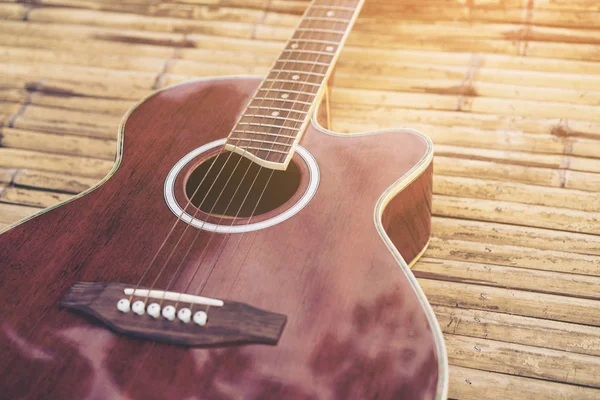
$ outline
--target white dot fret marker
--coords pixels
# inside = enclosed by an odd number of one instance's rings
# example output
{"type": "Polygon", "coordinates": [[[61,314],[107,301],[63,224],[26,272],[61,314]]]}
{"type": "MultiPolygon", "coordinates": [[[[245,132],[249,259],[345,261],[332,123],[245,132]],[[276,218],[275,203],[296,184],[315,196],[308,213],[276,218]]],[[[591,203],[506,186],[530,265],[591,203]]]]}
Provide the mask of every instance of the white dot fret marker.
{"type": "Polygon", "coordinates": [[[333,46],[328,46],[327,48],[326,46],[326,51],[331,52],[335,49],[334,48],[333,46]]]}
{"type": "Polygon", "coordinates": [[[297,43],[293,43],[290,47],[293,49],[297,49],[299,47],[297,43]]]}
{"type": "Polygon", "coordinates": [[[273,113],[272,111],[272,116],[276,117],[279,116],[280,113],[278,111],[274,111],[273,113]]]}
{"type": "Polygon", "coordinates": [[[332,17],[336,14],[332,11],[328,11],[326,15],[328,16],[326,17],[332,17]]]}
{"type": "Polygon", "coordinates": [[[293,75],[292,78],[293,80],[297,80],[301,77],[298,75],[293,75]]]}
{"type": "Polygon", "coordinates": [[[281,95],[282,100],[283,99],[287,99],[289,98],[289,94],[285,93],[281,95]]]}

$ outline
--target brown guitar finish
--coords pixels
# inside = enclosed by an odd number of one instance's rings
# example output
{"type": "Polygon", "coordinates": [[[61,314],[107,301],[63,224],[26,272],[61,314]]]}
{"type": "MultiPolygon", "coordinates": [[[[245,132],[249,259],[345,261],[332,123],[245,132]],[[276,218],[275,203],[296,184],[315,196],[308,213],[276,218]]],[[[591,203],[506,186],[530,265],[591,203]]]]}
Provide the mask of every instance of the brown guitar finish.
{"type": "MultiPolygon", "coordinates": [[[[121,336],[95,320],[59,306],[59,301],[76,281],[136,283],[176,218],[163,200],[164,179],[174,164],[189,151],[213,140],[226,137],[260,80],[227,78],[190,83],[162,91],[138,105],[125,123],[122,162],[110,179],[86,195],[44,213],[0,235],[0,344],[0,392],[3,398],[40,399],[244,399],[431,399],[442,394],[445,379],[434,336],[423,306],[376,227],[373,210],[381,194],[416,165],[430,159],[428,143],[412,131],[400,131],[343,138],[323,133],[318,127],[310,126],[301,144],[317,159],[321,174],[320,187],[311,202],[293,218],[270,228],[245,234],[234,254],[237,235],[220,235],[210,244],[207,259],[191,288],[207,281],[201,295],[241,302],[288,317],[278,345],[251,345],[195,349],[121,336]],[[217,250],[223,242],[224,256],[217,258],[217,250]]],[[[426,245],[429,235],[431,168],[388,204],[382,222],[409,262],[426,245]]],[[[184,290],[209,233],[203,231],[174,289],[184,290]]],[[[156,287],[165,287],[170,274],[163,274],[156,287]]],[[[174,237],[182,232],[185,224],[179,224],[174,237]]],[[[197,232],[189,229],[185,243],[197,232]]]]}

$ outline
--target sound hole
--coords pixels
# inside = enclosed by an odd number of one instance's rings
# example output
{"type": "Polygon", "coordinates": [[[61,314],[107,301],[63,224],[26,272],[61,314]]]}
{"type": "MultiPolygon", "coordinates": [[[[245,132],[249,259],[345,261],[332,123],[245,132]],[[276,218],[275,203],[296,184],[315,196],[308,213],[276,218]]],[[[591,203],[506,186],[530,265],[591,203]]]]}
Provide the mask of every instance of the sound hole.
{"type": "Polygon", "coordinates": [[[264,214],[274,210],[286,203],[296,192],[300,186],[301,174],[298,166],[292,159],[286,171],[263,168],[239,154],[225,151],[221,155],[212,157],[195,168],[190,175],[185,185],[186,196],[189,200],[193,194],[192,204],[207,214],[231,217],[245,218],[264,214]],[[199,185],[201,185],[198,191],[194,194],[199,185]]]}

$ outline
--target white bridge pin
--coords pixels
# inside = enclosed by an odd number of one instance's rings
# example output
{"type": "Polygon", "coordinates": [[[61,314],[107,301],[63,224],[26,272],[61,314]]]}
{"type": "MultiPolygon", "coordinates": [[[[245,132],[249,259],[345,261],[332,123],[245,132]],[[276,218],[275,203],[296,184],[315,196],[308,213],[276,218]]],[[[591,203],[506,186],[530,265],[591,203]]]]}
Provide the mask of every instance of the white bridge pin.
{"type": "Polygon", "coordinates": [[[173,321],[175,318],[176,311],[175,307],[169,305],[169,306],[164,307],[162,311],[162,316],[170,321],[173,321]]]}
{"type": "Polygon", "coordinates": [[[207,313],[203,311],[199,311],[195,313],[193,318],[194,322],[200,326],[202,326],[206,325],[207,321],[207,313]]]}
{"type": "Polygon", "coordinates": [[[126,313],[130,311],[130,301],[126,299],[121,299],[117,304],[117,309],[122,312],[125,313],[126,313]]]}
{"type": "Polygon", "coordinates": [[[177,315],[178,319],[185,323],[188,323],[191,319],[191,310],[188,308],[182,308],[178,311],[177,315]]]}
{"type": "Polygon", "coordinates": [[[160,311],[161,309],[159,304],[157,303],[153,303],[149,305],[147,309],[148,314],[155,318],[158,318],[160,315],[160,311]]]}
{"type": "Polygon", "coordinates": [[[145,304],[143,301],[139,301],[134,302],[132,306],[132,311],[138,315],[144,315],[145,311],[145,304]]]}

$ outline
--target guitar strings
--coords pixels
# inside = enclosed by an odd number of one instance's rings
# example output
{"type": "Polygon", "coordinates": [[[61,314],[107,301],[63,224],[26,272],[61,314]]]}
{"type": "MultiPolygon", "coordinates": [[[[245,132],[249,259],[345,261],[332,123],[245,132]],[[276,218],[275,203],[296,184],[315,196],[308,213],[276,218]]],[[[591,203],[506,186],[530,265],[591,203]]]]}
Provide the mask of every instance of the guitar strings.
{"type": "MultiPolygon", "coordinates": [[[[175,245],[172,249],[162,267],[150,286],[150,288],[153,288],[162,274],[183,239],[191,224],[186,224],[186,226],[175,245]]],[[[240,157],[227,181],[221,190],[215,202],[211,207],[208,214],[197,231],[197,235],[199,234],[209,217],[211,217],[214,209],[217,205],[225,189],[229,183],[243,158],[240,157]]],[[[229,152],[229,156],[225,162],[219,173],[211,185],[202,201],[192,216],[192,220],[194,220],[205,201],[208,197],[221,174],[225,166],[228,162],[233,153],[234,152],[229,152]]],[[[173,276],[164,292],[160,302],[161,306],[172,279],[173,280],[173,276]]],[[[145,300],[145,305],[149,296],[149,292],[145,300]]],[[[186,253],[186,257],[191,249],[191,248],[186,253]]]]}
{"type": "MultiPolygon", "coordinates": [[[[175,222],[159,249],[156,255],[154,256],[146,270],[136,285],[136,290],[156,259],[181,218],[185,212],[218,159],[223,152],[223,147],[211,165],[209,169],[183,209],[180,216],[175,222]]],[[[152,289],[158,280],[168,264],[182,240],[190,225],[188,224],[157,275],[152,283],[150,288],[152,289]]],[[[266,89],[266,97],[273,88],[282,71],[291,59],[292,51],[285,60],[277,59],[274,66],[278,63],[283,62],[281,69],[272,80],[270,87],[266,89]]],[[[208,197],[214,186],[218,178],[220,177],[225,166],[229,161],[233,152],[230,152],[228,157],[199,206],[194,214],[193,218],[195,218],[198,212],[208,197]]],[[[168,289],[173,282],[197,238],[201,229],[199,228],[195,237],[170,280],[166,289],[168,289]]],[[[238,217],[240,212],[254,186],[259,175],[263,168],[261,165],[251,185],[234,218],[234,222],[238,217]]],[[[237,194],[250,169],[253,164],[249,164],[245,172],[232,197],[226,207],[225,214],[227,213],[233,200],[237,194]]],[[[309,81],[311,74],[316,66],[321,55],[318,55],[307,75],[307,80],[303,82],[293,83],[290,90],[294,90],[294,86],[301,83],[301,92],[309,81]]],[[[269,177],[249,218],[247,224],[251,221],[270,181],[273,175],[274,171],[272,170],[269,177]]],[[[199,267],[201,266],[210,243],[217,230],[215,228],[205,247],[193,276],[195,277],[199,267]]],[[[233,176],[230,176],[208,214],[210,218],[213,211],[233,176]]],[[[227,237],[221,244],[218,254],[217,260],[210,271],[208,277],[210,276],[221,255],[221,249],[225,244],[229,237],[227,237]]],[[[292,103],[291,110],[287,110],[287,116],[284,120],[283,125],[289,119],[292,112],[295,112],[294,108],[297,103],[295,99],[292,103]]],[[[302,32],[300,35],[289,40],[285,48],[287,48],[290,41],[304,38],[302,32]]],[[[252,100],[250,102],[234,127],[238,125],[239,121],[244,117],[252,100]]],[[[247,133],[247,127],[243,132],[242,136],[238,139],[236,145],[240,143],[247,133]]],[[[270,149],[267,150],[267,156],[271,153],[277,142],[273,142],[270,149]]],[[[280,138],[280,134],[285,126],[281,126],[275,137],[280,138]]],[[[241,156],[237,162],[232,174],[236,171],[241,161],[241,156]]],[[[264,89],[264,82],[257,90],[255,95],[264,89]]],[[[322,85],[328,82],[323,82],[317,93],[306,93],[316,96],[322,88],[322,85]]],[[[316,1],[306,9],[305,16],[311,11],[311,7],[316,1]]],[[[258,109],[260,110],[265,101],[263,96],[263,100],[259,104],[258,109]]],[[[144,305],[146,305],[149,297],[149,291],[144,301],[144,305]]],[[[186,291],[193,281],[193,277],[187,284],[186,291]]],[[[242,234],[236,246],[236,251],[243,236],[242,234]]],[[[224,217],[221,218],[216,226],[219,227],[224,217]]],[[[200,285],[197,292],[203,288],[206,283],[200,285]]],[[[130,298],[130,302],[135,295],[135,289],[130,298]]],[[[164,299],[165,293],[162,294],[161,305],[164,299]]],[[[206,223],[207,217],[203,222],[201,227],[206,223]]],[[[308,28],[310,28],[311,21],[308,21],[308,28]]],[[[257,117],[253,115],[250,121],[257,117]]],[[[289,137],[285,144],[289,144],[289,137]]],[[[294,128],[299,124],[296,122],[294,128]]],[[[245,149],[242,155],[246,153],[245,149]]],[[[301,24],[306,21],[302,20],[301,24]]],[[[257,114],[261,114],[259,110],[257,114]]],[[[308,49],[304,46],[303,49],[308,49]]]]}
{"type": "MultiPolygon", "coordinates": [[[[152,342],[152,343],[150,348],[146,350],[146,354],[144,358],[145,359],[150,353],[153,347],[155,346],[156,342],[152,342]]],[[[245,233],[245,231],[240,237],[235,247],[235,251],[238,248],[245,233]]],[[[263,192],[260,197],[254,209],[253,210],[251,215],[253,215],[255,212],[258,205],[258,203],[262,197],[262,194],[264,194],[264,190],[265,188],[266,190],[266,184],[263,190],[263,192]]],[[[185,211],[185,210],[195,195],[195,191],[191,198],[190,199],[190,200],[184,209],[184,210],[181,215],[177,220],[176,222],[178,222],[181,217],[185,211]]],[[[137,377],[138,375],[137,373],[139,369],[143,364],[144,363],[140,364],[139,365],[134,372],[134,377],[137,377]]],[[[319,1],[320,0],[314,0],[308,8],[307,11],[311,9],[312,5],[313,5],[319,1]]],[[[232,283],[231,287],[229,291],[230,292],[233,287],[234,284],[237,279],[237,274],[236,277],[232,283]]],[[[133,381],[135,378],[130,381],[129,389],[133,386],[133,381]]],[[[244,261],[240,267],[240,270],[238,270],[238,275],[242,268],[244,263],[245,263],[245,258],[244,261]]],[[[334,5],[338,5],[341,4],[340,2],[336,0],[334,5]]],[[[217,157],[221,154],[223,149],[221,149],[218,156],[215,156],[217,157]]],[[[286,45],[285,49],[289,43],[289,40],[286,44],[286,45]]],[[[269,184],[270,178],[267,182],[267,186],[269,184]]],[[[248,257],[249,251],[246,255],[246,259],[248,257]]],[[[271,177],[274,171],[272,170],[271,175],[271,177]]],[[[338,51],[340,51],[339,46],[337,50],[338,51]]],[[[248,221],[248,224],[250,221],[251,216],[248,221]]],[[[257,94],[259,90],[260,92],[260,87],[258,91],[257,89],[257,94]]],[[[325,85],[328,82],[324,82],[325,85]]],[[[348,26],[346,29],[350,28],[348,26]]],[[[196,190],[200,189],[198,187],[196,190]]],[[[215,157],[215,162],[216,162],[216,158],[215,157]]],[[[254,236],[255,240],[256,236],[254,236]]],[[[253,239],[252,244],[254,241],[253,239]]],[[[340,0],[343,1],[345,0],[340,0]]],[[[207,174],[209,173],[208,171],[207,174]]],[[[229,238],[230,234],[228,237],[229,238]]],[[[219,257],[220,259],[220,254],[219,257]]],[[[218,258],[217,261],[218,263],[218,258]]],[[[131,297],[130,300],[131,302],[131,297]]],[[[129,390],[128,388],[127,391],[129,390]]]]}
{"type": "MultiPolygon", "coordinates": [[[[131,302],[134,296],[136,291],[147,274],[165,245],[187,209],[187,208],[192,201],[203,182],[215,163],[213,163],[210,167],[207,173],[196,190],[192,195],[178,217],[176,219],[174,223],[171,227],[165,238],[159,247],[159,248],[147,266],[144,272],[134,287],[132,295],[130,295],[129,300],[131,302]]],[[[220,157],[223,152],[222,148],[219,154],[215,157],[220,157]]]]}
{"type": "MultiPolygon", "coordinates": [[[[192,195],[187,202],[185,206],[176,219],[156,253],[153,257],[135,286],[132,294],[129,298],[130,303],[135,295],[135,292],[140,286],[144,279],[177,226],[194,198],[215,164],[217,163],[219,157],[224,154],[225,146],[223,146],[215,158],[213,162],[192,195]]],[[[210,193],[214,184],[218,179],[234,152],[228,152],[228,156],[218,173],[213,183],[205,195],[200,204],[197,208],[192,219],[194,219],[197,213],[210,193]]],[[[181,236],[161,270],[160,275],[173,254],[179,243],[189,228],[190,224],[186,224],[184,231],[181,236]]],[[[235,129],[248,110],[253,100],[251,100],[243,111],[233,127],[235,129]]],[[[237,138],[236,147],[245,137],[251,125],[248,125],[243,131],[241,137],[237,138]]],[[[261,84],[256,91],[252,99],[263,89],[263,84],[261,84]]],[[[144,305],[146,305],[149,297],[149,291],[144,300],[144,305]]],[[[152,289],[156,283],[156,279],[149,288],[152,289]]],[[[252,116],[249,122],[253,122],[256,116],[252,116]]],[[[262,106],[265,100],[262,100],[258,107],[262,106]]],[[[273,81],[269,90],[277,82],[273,81]]],[[[201,230],[204,225],[204,221],[199,229],[201,230]]],[[[245,148],[243,155],[248,151],[245,148]]],[[[276,139],[280,136],[277,134],[276,139]]],[[[278,62],[276,61],[274,65],[278,62]]],[[[210,212],[208,216],[210,217],[210,212]]]]}
{"type": "MultiPolygon", "coordinates": [[[[195,292],[194,295],[201,293],[205,286],[208,282],[211,276],[223,253],[224,248],[227,240],[223,240],[217,254],[219,255],[216,260],[213,264],[206,278],[203,282],[198,288],[195,292]]],[[[251,219],[254,215],[259,204],[273,175],[274,171],[272,170],[268,179],[251,214],[250,218],[247,220],[246,225],[250,223],[251,219]]],[[[311,68],[308,72],[308,79],[310,79],[311,73],[314,72],[315,68],[318,64],[322,54],[318,54],[315,60],[314,60],[311,68]]],[[[239,246],[246,232],[242,232],[238,239],[233,251],[231,253],[233,257],[236,253],[239,246]]],[[[248,255],[250,250],[249,250],[241,265],[231,286],[228,292],[229,294],[232,289],[236,281],[248,255]]],[[[306,85],[307,82],[298,82],[297,84],[301,83],[300,92],[308,85],[306,85]]],[[[327,85],[329,81],[323,80],[322,85],[317,92],[318,94],[321,89],[323,85],[327,85]]],[[[308,29],[312,28],[310,25],[312,21],[307,21],[308,26],[305,28],[308,29]]],[[[261,165],[259,171],[255,177],[255,181],[263,167],[261,165]]],[[[302,39],[302,33],[300,36],[291,39],[290,41],[293,41],[293,39],[302,39]]],[[[337,24],[343,22],[333,21],[334,26],[337,24]]],[[[190,310],[192,310],[194,304],[190,303],[190,310]]],[[[349,27],[350,21],[345,28],[346,31],[349,27]]],[[[307,50],[306,46],[300,50],[307,50]]],[[[288,118],[289,114],[293,111],[288,111],[288,118]]],[[[337,1],[333,6],[338,5],[337,1]]],[[[296,83],[292,85],[292,89],[296,84],[296,83]]],[[[231,234],[226,238],[228,239],[231,234]]],[[[337,50],[339,52],[339,46],[337,50]]],[[[255,241],[253,239],[252,243],[255,241]]],[[[310,11],[310,9],[306,11],[310,11]]],[[[287,139],[288,141],[291,139],[287,139]]],[[[254,181],[252,185],[254,185],[254,181]]],[[[251,245],[249,249],[252,247],[251,245]]]]}
{"type": "MultiPolygon", "coordinates": [[[[218,263],[223,253],[222,250],[226,244],[229,237],[226,238],[226,239],[222,241],[219,249],[217,252],[218,256],[216,260],[211,268],[207,277],[204,281],[199,287],[194,294],[198,294],[204,287],[210,278],[211,274],[215,267],[218,263]]],[[[265,185],[250,217],[245,224],[249,224],[251,222],[251,218],[253,217],[256,210],[264,194],[265,190],[269,183],[272,177],[274,171],[271,171],[271,173],[267,182],[265,185]]],[[[245,232],[240,235],[240,236],[236,244],[233,253],[232,251],[232,255],[234,255],[238,248],[245,233],[245,232]]],[[[308,73],[309,77],[314,70],[315,66],[317,66],[318,60],[321,56],[322,55],[318,55],[312,66],[312,67],[308,73]]],[[[302,82],[301,90],[305,87],[307,82],[302,82]]],[[[298,37],[292,38],[295,39],[300,39],[302,38],[302,34],[298,37]]],[[[292,110],[287,112],[289,117],[289,114],[294,111],[292,110]]],[[[255,178],[256,181],[256,178],[260,172],[261,167],[255,178]]],[[[192,308],[194,304],[190,304],[190,308],[192,308]]],[[[211,240],[214,235],[214,232],[212,236],[211,234],[211,240]]],[[[251,189],[254,185],[254,181],[251,187],[251,189]]],[[[334,22],[335,25],[339,22],[334,22]]],[[[236,212],[236,217],[233,219],[237,218],[237,213],[236,212]]],[[[310,25],[310,21],[308,21],[309,26],[310,25]]],[[[322,82],[325,84],[328,82],[322,82]]],[[[192,279],[193,280],[189,282],[191,283],[194,280],[192,279]]],[[[301,82],[298,82],[299,85],[301,82]]],[[[309,27],[306,28],[310,28],[310,26],[309,27]]],[[[346,29],[348,28],[347,26],[346,29]]],[[[194,276],[195,278],[195,273],[194,276]]]]}
{"type": "MultiPolygon", "coordinates": [[[[231,284],[226,296],[230,294],[234,286],[245,263],[256,238],[256,234],[252,240],[249,246],[245,256],[241,263],[237,273],[231,284]]],[[[220,258],[223,253],[221,252],[205,281],[195,295],[202,291],[209,280],[212,273],[220,258]]],[[[247,232],[243,232],[239,237],[231,253],[232,255],[231,259],[232,261],[240,245],[243,238],[247,232]]],[[[267,186],[269,183],[273,175],[273,171],[272,171],[266,184],[251,214],[251,219],[255,212],[259,203],[263,196],[267,186]]],[[[324,80],[324,85],[328,85],[328,82],[324,80]]],[[[320,54],[315,62],[317,62],[321,55],[320,54]]],[[[250,219],[249,219],[246,224],[250,224],[250,219]]]]}
{"type": "MultiPolygon", "coordinates": [[[[194,243],[202,229],[198,229],[195,237],[194,240],[190,246],[189,246],[187,251],[177,268],[176,272],[175,273],[171,278],[167,287],[164,292],[166,292],[170,286],[170,285],[176,276],[183,263],[185,259],[189,253],[194,243]]],[[[206,172],[205,176],[196,189],[194,193],[190,198],[190,199],[186,205],[186,206],[177,220],[174,225],[176,225],[185,212],[185,211],[191,202],[196,193],[199,189],[203,182],[206,177],[210,173],[210,169],[206,172]]],[[[146,350],[146,355],[145,353],[144,359],[146,359],[150,353],[153,347],[155,346],[156,342],[152,342],[150,348],[146,350]]],[[[218,155],[215,157],[215,161],[213,163],[210,168],[216,163],[218,157],[223,153],[224,147],[223,145],[218,155]]],[[[271,85],[267,91],[267,95],[263,96],[263,99],[267,98],[268,93],[273,87],[276,82],[277,81],[273,81],[271,85]]],[[[172,232],[174,228],[174,226],[169,233],[167,237],[161,246],[158,251],[160,252],[160,251],[164,245],[165,242],[167,241],[168,237],[172,232]]],[[[253,98],[263,89],[262,84],[260,85],[253,97],[253,98]]],[[[137,375],[137,373],[142,364],[139,365],[134,372],[134,380],[137,375]]],[[[143,279],[143,275],[142,277],[136,286],[136,290],[143,279]]],[[[181,294],[181,292],[175,305],[176,308],[178,303],[180,299],[181,294]]],[[[265,100],[263,100],[259,103],[259,107],[262,106],[265,100]]],[[[134,294],[131,295],[129,299],[130,303],[135,293],[134,289],[134,294]]],[[[164,293],[160,303],[162,306],[162,304],[164,300],[164,293]]],[[[248,109],[246,106],[246,110],[242,113],[242,117],[245,114],[248,109]]],[[[275,61],[274,66],[279,62],[279,57],[276,62],[275,61]]],[[[196,212],[200,209],[201,205],[200,204],[197,208],[196,212]]],[[[204,198],[208,197],[209,192],[208,191],[204,198]]],[[[229,157],[225,162],[224,164],[225,164],[229,161],[229,157]]],[[[148,297],[146,297],[145,301],[145,305],[148,299],[148,297]]],[[[248,107],[252,102],[252,100],[248,103],[248,107]]],[[[208,242],[207,244],[204,249],[208,248],[208,242]]],[[[131,387],[133,383],[133,378],[130,385],[131,387]]],[[[289,40],[286,44],[286,49],[289,42],[289,40]]],[[[211,235],[211,239],[214,234],[214,231],[211,235]]],[[[218,178],[218,176],[215,178],[215,182],[218,178]]],[[[280,76],[278,72],[277,77],[280,76]]],[[[232,153],[234,152],[230,152],[230,157],[232,153]]],[[[149,264],[148,269],[151,268],[149,264]]],[[[190,280],[189,282],[190,282],[194,279],[190,279],[190,280]]],[[[314,0],[314,2],[318,1],[319,0],[314,0]]],[[[243,132],[245,133],[248,128],[243,132]]],[[[241,142],[240,141],[239,139],[237,143],[241,142]]],[[[217,174],[220,175],[221,171],[217,174]]],[[[251,121],[252,121],[254,117],[252,117],[251,121]]],[[[155,256],[153,260],[152,261],[157,257],[155,256]]],[[[225,214],[226,212],[228,210],[225,210],[225,214]]],[[[143,274],[145,275],[147,271],[143,274]]],[[[215,201],[216,205],[217,201],[215,201]]],[[[195,215],[194,213],[194,217],[195,219],[195,215]]],[[[184,289],[184,291],[182,293],[186,291],[184,289]]],[[[293,104],[292,107],[293,109],[293,104]]],[[[241,121],[241,116],[240,119],[241,121]]],[[[234,127],[235,129],[235,124],[234,127]]],[[[233,195],[232,198],[234,197],[233,195]]],[[[202,226],[204,225],[203,223],[202,226]]]]}
{"type": "MultiPolygon", "coordinates": [[[[135,292],[139,287],[165,245],[178,224],[181,221],[184,214],[194,198],[215,164],[217,163],[218,159],[222,154],[226,154],[224,151],[224,147],[222,147],[205,175],[187,202],[185,206],[175,221],[162,243],[135,286],[132,294],[129,298],[130,303],[135,295],[135,292]]],[[[219,172],[217,177],[220,175],[232,154],[230,151],[227,159],[219,172]]],[[[202,206],[205,199],[209,193],[208,191],[206,195],[203,199],[198,208],[202,206]]],[[[190,225],[188,223],[182,234],[182,238],[190,225]]],[[[149,292],[144,301],[144,304],[146,304],[149,296],[149,292]]],[[[243,132],[242,139],[246,132],[246,131],[243,132]]]]}
{"type": "MultiPolygon", "coordinates": [[[[192,216],[192,220],[194,220],[207,199],[212,191],[215,185],[232,156],[234,152],[229,151],[228,156],[208,190],[192,216]]],[[[187,224],[175,245],[172,249],[162,267],[150,286],[150,290],[154,287],[183,239],[191,224],[187,224]]],[[[240,156],[233,170],[207,215],[198,229],[198,234],[202,229],[208,219],[214,215],[212,213],[217,205],[223,193],[241,162],[242,158],[240,156]]],[[[215,159],[204,177],[196,189],[196,192],[200,187],[210,172],[210,170],[217,160],[215,159]]],[[[236,143],[236,147],[246,134],[247,128],[236,143]]],[[[149,291],[144,300],[144,305],[146,305],[149,298],[149,291]]],[[[164,300],[167,288],[165,290],[161,299],[161,305],[164,300]]],[[[254,122],[255,115],[249,120],[254,122]]],[[[221,149],[220,153],[224,152],[224,145],[221,149]]],[[[244,149],[242,156],[248,151],[244,149]]],[[[242,117],[246,112],[245,110],[242,117]]],[[[191,203],[191,199],[188,203],[191,203]]]]}
{"type": "MultiPolygon", "coordinates": [[[[198,272],[207,253],[208,248],[217,231],[216,228],[211,234],[207,243],[194,270],[194,273],[182,293],[187,292],[198,272]]],[[[221,256],[223,250],[231,234],[228,234],[221,242],[217,251],[217,256],[215,261],[210,269],[207,277],[203,284],[199,285],[198,289],[194,293],[195,296],[201,291],[211,275],[221,256]]],[[[259,168],[253,180],[232,221],[233,225],[238,217],[260,174],[264,167],[259,165],[259,168]]],[[[268,178],[250,215],[247,220],[246,225],[250,223],[263,196],[274,174],[274,170],[271,170],[268,178]]],[[[279,60],[274,64],[283,63],[274,80],[276,80],[284,69],[288,62],[295,62],[298,60],[291,60],[292,52],[288,52],[289,54],[287,58],[283,60],[279,60]]],[[[238,185],[232,198],[228,204],[223,214],[226,215],[233,199],[237,193],[250,168],[254,164],[249,164],[244,176],[238,185]]],[[[283,124],[288,121],[291,113],[295,112],[294,108],[296,104],[299,104],[295,98],[292,103],[291,110],[287,110],[287,115],[284,120],[283,124]]],[[[292,83],[290,90],[297,90],[293,87],[297,84],[302,84],[298,91],[303,91],[307,82],[292,83]]],[[[304,37],[303,31],[299,37],[291,38],[286,44],[285,49],[287,49],[290,43],[295,39],[300,39],[304,37]]],[[[275,148],[275,142],[268,151],[268,155],[275,148]]],[[[219,226],[225,217],[221,217],[216,225],[219,226]]],[[[306,16],[312,10],[309,6],[305,14],[306,16]]],[[[190,246],[194,246],[193,245],[198,236],[198,232],[190,246]]],[[[274,87],[271,85],[265,96],[269,95],[270,90],[274,87]]],[[[271,132],[274,133],[281,133],[284,127],[279,127],[279,132],[271,132]]],[[[297,128],[300,122],[295,122],[293,128],[297,128]]],[[[179,303],[180,295],[175,305],[176,308],[179,303]]],[[[286,138],[287,145],[292,138],[286,138]]],[[[313,71],[316,64],[313,64],[312,68],[309,72],[313,71]]],[[[190,304],[190,310],[193,310],[193,304],[190,304]]],[[[240,236],[240,238],[244,236],[243,232],[240,236]]],[[[303,109],[307,105],[302,105],[303,109]]],[[[311,117],[307,113],[307,118],[311,117]]]]}
{"type": "MultiPolygon", "coordinates": [[[[217,199],[211,208],[207,216],[202,223],[191,245],[177,268],[176,273],[170,278],[168,288],[174,280],[175,276],[181,267],[186,257],[189,253],[193,244],[198,236],[200,231],[205,224],[208,219],[213,216],[212,213],[217,205],[224,191],[241,162],[242,158],[240,157],[237,162],[232,173],[219,194],[217,199]]],[[[155,286],[166,267],[171,259],[186,233],[189,228],[190,224],[187,225],[179,239],[170,253],[167,259],[161,268],[158,274],[155,278],[150,287],[151,289],[155,286]]],[[[230,152],[228,157],[211,186],[208,190],[201,203],[196,209],[192,219],[194,219],[211,192],[216,182],[221,175],[226,165],[229,161],[233,153],[234,152],[230,152]]],[[[277,79],[282,72],[278,72],[275,78],[272,82],[269,88],[267,88],[267,95],[275,84],[277,79]]],[[[246,134],[248,128],[246,128],[241,138],[238,138],[236,145],[240,143],[246,134]]],[[[238,122],[243,118],[252,102],[250,102],[241,116],[238,122]]],[[[255,94],[261,91],[265,90],[262,83],[255,94]]],[[[268,155],[273,150],[276,142],[274,142],[271,147],[268,151],[268,155]]],[[[161,305],[164,300],[166,294],[166,290],[165,290],[161,299],[161,305]]],[[[281,137],[281,128],[280,132],[276,133],[276,140],[281,137]]],[[[261,108],[265,101],[263,97],[263,100],[257,105],[261,108]]],[[[149,291],[148,294],[145,298],[144,305],[146,305],[149,297],[149,291]]],[[[290,60],[289,56],[288,58],[284,60],[284,66],[290,60]]],[[[255,115],[253,115],[250,120],[250,122],[254,121],[255,115]]],[[[278,59],[274,64],[274,67],[278,62],[282,61],[278,59]]],[[[249,169],[252,164],[250,164],[247,169],[246,174],[249,169]]],[[[205,251],[208,247],[208,243],[205,247],[205,251]]],[[[247,152],[244,148],[244,152],[243,155],[247,152]]],[[[296,104],[295,100],[292,104],[296,104]]],[[[190,204],[191,200],[186,206],[190,204]]],[[[307,11],[311,8],[308,8],[307,10],[307,11]]],[[[211,167],[215,164],[213,163],[211,167]]],[[[207,175],[205,175],[204,180],[207,175]]],[[[201,182],[199,186],[203,183],[201,182]]],[[[196,191],[200,188],[198,187],[196,191]]],[[[222,221],[222,217],[220,223],[222,221]]]]}

